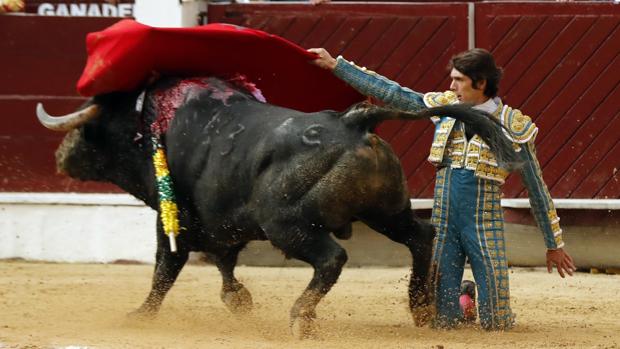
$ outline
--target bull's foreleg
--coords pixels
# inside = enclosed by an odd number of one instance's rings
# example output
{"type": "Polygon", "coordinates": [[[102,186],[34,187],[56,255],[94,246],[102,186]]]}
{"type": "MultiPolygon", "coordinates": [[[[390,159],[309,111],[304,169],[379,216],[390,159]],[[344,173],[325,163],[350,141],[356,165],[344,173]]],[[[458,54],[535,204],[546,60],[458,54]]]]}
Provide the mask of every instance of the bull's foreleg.
{"type": "Polygon", "coordinates": [[[223,281],[222,287],[220,295],[222,300],[231,312],[237,314],[247,314],[252,308],[252,297],[248,290],[234,277],[234,269],[236,265],[239,252],[247,245],[244,243],[227,249],[222,249],[219,251],[211,254],[217,267],[222,275],[223,281]]]}
{"type": "Polygon", "coordinates": [[[415,324],[420,327],[424,325],[433,317],[432,295],[433,279],[429,277],[432,257],[433,240],[435,235],[433,227],[417,218],[409,207],[400,213],[392,216],[378,216],[374,214],[359,218],[373,229],[381,233],[396,242],[406,245],[412,254],[413,264],[408,293],[409,297],[409,304],[415,324]]]}
{"type": "Polygon", "coordinates": [[[314,231],[310,232],[298,227],[284,226],[266,228],[266,232],[275,232],[277,236],[267,233],[273,245],[281,249],[287,256],[301,260],[310,264],[314,269],[314,276],[302,294],[296,301],[290,312],[290,324],[292,329],[298,328],[297,335],[301,338],[311,338],[317,334],[317,326],[315,322],[316,314],[315,307],[336,282],[347,259],[346,251],[334,241],[327,231],[323,232],[314,231]]]}
{"type": "Polygon", "coordinates": [[[151,290],[146,299],[140,307],[129,315],[141,317],[151,317],[156,315],[159,310],[165,296],[174,283],[183,267],[188,259],[189,251],[183,247],[183,243],[179,240],[178,247],[178,251],[173,253],[170,249],[168,237],[158,228],[157,248],[155,268],[153,276],[151,290]]]}

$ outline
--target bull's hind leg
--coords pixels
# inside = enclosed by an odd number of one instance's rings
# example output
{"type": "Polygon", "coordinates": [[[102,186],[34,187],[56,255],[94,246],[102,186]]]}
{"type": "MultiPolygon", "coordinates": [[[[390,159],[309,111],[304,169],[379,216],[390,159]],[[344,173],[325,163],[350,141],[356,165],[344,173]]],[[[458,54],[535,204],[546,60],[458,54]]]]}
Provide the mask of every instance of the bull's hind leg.
{"type": "Polygon", "coordinates": [[[433,242],[435,231],[431,225],[420,220],[409,207],[400,213],[393,216],[372,214],[363,215],[359,218],[370,227],[396,242],[406,245],[412,254],[413,264],[408,293],[409,297],[409,304],[415,324],[419,326],[425,325],[432,318],[432,304],[431,293],[433,281],[429,276],[431,265],[433,242]]]}
{"type": "Polygon", "coordinates": [[[287,256],[301,260],[310,264],[315,269],[312,279],[302,294],[296,301],[290,312],[290,322],[291,328],[298,327],[297,335],[301,338],[310,338],[316,335],[317,329],[315,321],[316,316],[315,307],[336,282],[347,259],[346,251],[334,241],[327,231],[306,231],[298,227],[283,226],[275,227],[266,228],[266,232],[275,232],[277,236],[267,233],[273,245],[281,249],[287,256]]]}
{"type": "Polygon", "coordinates": [[[170,251],[169,242],[168,237],[162,232],[160,227],[158,227],[157,247],[155,268],[152,281],[152,287],[150,292],[143,304],[135,311],[130,314],[130,316],[145,317],[151,317],[157,314],[167,293],[173,285],[183,267],[188,259],[189,251],[183,248],[183,243],[178,240],[178,251],[174,253],[170,251]]]}
{"type": "Polygon", "coordinates": [[[247,245],[245,243],[228,248],[223,248],[216,252],[209,253],[212,257],[222,276],[223,280],[222,289],[220,295],[223,302],[232,313],[239,314],[247,314],[252,308],[252,297],[248,290],[234,277],[234,269],[236,265],[239,252],[247,245]]]}

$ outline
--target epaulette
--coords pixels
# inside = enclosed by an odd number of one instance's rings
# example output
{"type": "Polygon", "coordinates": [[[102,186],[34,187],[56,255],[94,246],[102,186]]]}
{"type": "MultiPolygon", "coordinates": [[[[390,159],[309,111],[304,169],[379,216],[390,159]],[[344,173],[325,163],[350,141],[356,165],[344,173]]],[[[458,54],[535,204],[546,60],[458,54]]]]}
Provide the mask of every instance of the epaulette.
{"type": "Polygon", "coordinates": [[[427,107],[434,107],[447,105],[457,103],[458,99],[456,95],[453,91],[447,91],[443,92],[431,92],[424,94],[423,99],[424,102],[427,107]]]}
{"type": "Polygon", "coordinates": [[[525,115],[518,109],[514,109],[507,105],[504,105],[500,118],[501,122],[510,132],[510,134],[505,130],[503,130],[506,136],[515,143],[525,143],[535,139],[538,132],[538,129],[529,116],[525,115]]]}

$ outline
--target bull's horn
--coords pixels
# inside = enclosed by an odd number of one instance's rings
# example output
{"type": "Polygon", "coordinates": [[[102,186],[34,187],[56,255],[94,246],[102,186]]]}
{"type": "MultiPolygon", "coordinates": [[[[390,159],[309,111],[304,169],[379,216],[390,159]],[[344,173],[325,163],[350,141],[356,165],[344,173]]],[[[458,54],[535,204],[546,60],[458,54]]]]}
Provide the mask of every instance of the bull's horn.
{"type": "Polygon", "coordinates": [[[84,109],[64,116],[56,117],[49,115],[44,109],[42,104],[38,102],[36,112],[40,123],[47,128],[56,131],[68,131],[81,125],[87,121],[96,117],[99,113],[99,107],[95,104],[91,105],[84,109]]]}

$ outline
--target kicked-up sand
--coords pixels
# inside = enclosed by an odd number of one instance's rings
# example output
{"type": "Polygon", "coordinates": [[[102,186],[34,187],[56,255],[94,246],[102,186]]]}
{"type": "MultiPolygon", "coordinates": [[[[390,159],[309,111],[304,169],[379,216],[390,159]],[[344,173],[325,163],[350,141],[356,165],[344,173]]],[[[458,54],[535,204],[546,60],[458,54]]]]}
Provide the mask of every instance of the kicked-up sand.
{"type": "Polygon", "coordinates": [[[561,279],[557,274],[550,275],[543,269],[511,268],[511,290],[513,311],[517,314],[517,325],[513,330],[505,332],[488,332],[471,327],[449,331],[415,327],[407,308],[406,292],[409,270],[404,268],[345,268],[337,284],[317,308],[320,330],[318,339],[298,340],[291,335],[288,316],[290,307],[311,278],[312,270],[308,268],[237,267],[237,276],[253,295],[254,310],[244,317],[235,316],[226,309],[219,297],[221,279],[215,266],[187,265],[164,302],[159,317],[146,321],[129,320],[125,315],[140,305],[149,291],[153,265],[56,264],[12,261],[0,261],[0,348],[46,349],[51,348],[150,348],[457,348],[620,348],[620,275],[578,273],[572,278],[561,279]]]}

